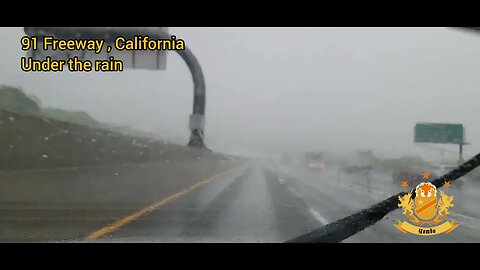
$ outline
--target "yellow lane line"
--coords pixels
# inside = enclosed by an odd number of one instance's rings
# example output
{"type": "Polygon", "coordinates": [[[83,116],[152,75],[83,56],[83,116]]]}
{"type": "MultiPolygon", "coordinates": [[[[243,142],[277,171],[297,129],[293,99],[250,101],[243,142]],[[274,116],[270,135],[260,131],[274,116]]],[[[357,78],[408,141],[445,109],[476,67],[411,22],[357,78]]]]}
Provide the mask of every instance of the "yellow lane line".
{"type": "Polygon", "coordinates": [[[198,188],[207,184],[228,174],[238,168],[234,168],[218,174],[212,177],[197,183],[179,192],[172,195],[153,204],[130,215],[123,218],[100,229],[89,234],[84,240],[95,240],[112,233],[143,216],[156,210],[193,191],[198,188]]]}

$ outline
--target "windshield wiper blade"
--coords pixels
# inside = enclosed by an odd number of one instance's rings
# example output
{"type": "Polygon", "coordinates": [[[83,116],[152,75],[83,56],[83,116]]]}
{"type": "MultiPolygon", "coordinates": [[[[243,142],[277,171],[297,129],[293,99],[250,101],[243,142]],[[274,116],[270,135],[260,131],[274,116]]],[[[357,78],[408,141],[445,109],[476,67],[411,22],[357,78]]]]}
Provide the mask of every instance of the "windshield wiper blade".
{"type": "MultiPolygon", "coordinates": [[[[387,199],[357,213],[351,215],[312,231],[289,240],[284,243],[337,243],[342,241],[370,226],[382,219],[385,215],[398,208],[399,199],[397,197],[406,195],[408,192],[401,192],[392,196],[387,199]]],[[[480,165],[480,153],[457,168],[431,182],[433,184],[438,188],[442,187],[446,181],[452,182],[465,175],[480,165]]],[[[413,197],[415,194],[413,191],[413,197]]]]}

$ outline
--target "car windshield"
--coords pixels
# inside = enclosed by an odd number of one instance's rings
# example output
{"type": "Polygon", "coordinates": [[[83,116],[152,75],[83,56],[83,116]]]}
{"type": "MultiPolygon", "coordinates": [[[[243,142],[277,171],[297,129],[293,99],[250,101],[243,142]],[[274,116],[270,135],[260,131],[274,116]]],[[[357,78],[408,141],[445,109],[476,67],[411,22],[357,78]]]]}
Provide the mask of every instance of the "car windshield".
{"type": "Polygon", "coordinates": [[[480,125],[477,116],[480,79],[480,35],[468,29],[456,28],[240,28],[117,27],[1,27],[0,33],[0,242],[262,242],[480,242],[480,171],[475,156],[479,151],[480,125]]]}

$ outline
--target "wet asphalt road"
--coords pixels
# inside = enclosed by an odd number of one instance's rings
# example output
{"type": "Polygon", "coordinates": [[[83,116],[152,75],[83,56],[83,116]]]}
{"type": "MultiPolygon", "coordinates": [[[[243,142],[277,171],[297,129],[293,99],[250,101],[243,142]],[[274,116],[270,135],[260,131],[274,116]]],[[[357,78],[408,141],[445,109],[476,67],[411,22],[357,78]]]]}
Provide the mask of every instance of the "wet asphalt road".
{"type": "MultiPolygon", "coordinates": [[[[401,191],[401,187],[394,186],[387,173],[372,173],[369,186],[363,175],[338,175],[334,169],[320,172],[259,162],[241,166],[225,164],[221,166],[204,163],[189,166],[190,175],[182,180],[177,179],[185,170],[171,170],[169,179],[160,177],[172,164],[160,168],[158,164],[130,166],[122,171],[115,167],[84,170],[73,175],[71,171],[49,173],[41,179],[34,173],[27,177],[35,178],[43,188],[45,195],[63,181],[63,190],[70,188],[71,184],[66,184],[72,177],[78,182],[89,178],[90,191],[78,185],[70,191],[70,196],[59,198],[53,195],[50,202],[34,203],[43,197],[37,194],[16,202],[15,195],[2,194],[10,199],[0,204],[0,242],[30,241],[163,242],[282,242],[337,220],[378,202],[392,194],[401,191]],[[192,185],[228,169],[230,171],[205,184],[189,189],[192,185]],[[104,230],[101,236],[93,240],[84,240],[90,233],[104,230]],[[156,208],[141,214],[142,209],[157,202],[156,208]],[[103,180],[112,170],[119,171],[111,180],[103,180]],[[180,193],[167,203],[158,203],[169,196],[180,193]],[[116,223],[113,230],[105,231],[105,226],[116,223]],[[50,187],[46,188],[40,181],[50,181],[50,187]],[[195,170],[202,173],[201,177],[193,174],[195,170]],[[98,194],[106,195],[99,199],[98,194]],[[132,177],[139,180],[131,182],[132,177]]],[[[476,210],[480,202],[477,187],[467,185],[464,190],[448,190],[448,194],[455,195],[456,205],[451,211],[451,218],[461,225],[449,235],[425,237],[403,234],[392,225],[399,219],[404,219],[399,210],[394,211],[375,225],[345,240],[344,242],[480,242],[480,211],[476,210]]],[[[10,181],[0,173],[0,186],[10,181]]],[[[11,194],[19,190],[9,190],[11,194]]]]}
{"type": "Polygon", "coordinates": [[[197,191],[186,195],[173,203],[124,227],[111,235],[110,240],[119,241],[190,242],[280,242],[317,227],[321,224],[308,212],[308,207],[289,192],[276,174],[269,172],[258,166],[254,166],[245,170],[204,187],[197,191]]]}

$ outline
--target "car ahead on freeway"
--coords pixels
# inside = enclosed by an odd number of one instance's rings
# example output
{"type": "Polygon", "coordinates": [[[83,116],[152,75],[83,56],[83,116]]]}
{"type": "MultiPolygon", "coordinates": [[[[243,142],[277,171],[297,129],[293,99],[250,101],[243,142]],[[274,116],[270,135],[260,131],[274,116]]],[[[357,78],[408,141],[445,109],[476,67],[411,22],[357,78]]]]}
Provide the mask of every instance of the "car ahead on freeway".
{"type": "Polygon", "coordinates": [[[325,170],[326,168],[325,161],[324,163],[323,153],[319,152],[309,152],[305,154],[305,158],[307,165],[308,169],[312,170],[321,171],[325,170]]]}
{"type": "MultiPolygon", "coordinates": [[[[455,169],[456,167],[455,165],[445,164],[437,164],[439,165],[435,165],[431,166],[432,170],[436,175],[441,176],[442,176],[455,169]]],[[[452,187],[459,188],[460,190],[463,186],[465,182],[464,178],[462,177],[453,182],[452,187]]]]}
{"type": "Polygon", "coordinates": [[[321,161],[310,161],[308,164],[308,168],[312,170],[325,170],[326,168],[325,164],[321,161]]]}
{"type": "Polygon", "coordinates": [[[396,184],[401,184],[404,180],[410,185],[408,186],[413,186],[418,184],[424,181],[423,174],[425,172],[430,172],[429,181],[435,179],[439,176],[437,173],[427,166],[414,165],[410,166],[401,167],[395,170],[392,175],[393,182],[396,184]]]}

